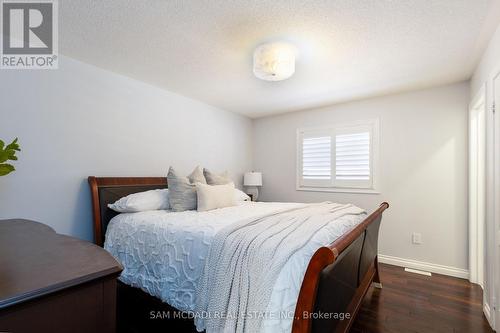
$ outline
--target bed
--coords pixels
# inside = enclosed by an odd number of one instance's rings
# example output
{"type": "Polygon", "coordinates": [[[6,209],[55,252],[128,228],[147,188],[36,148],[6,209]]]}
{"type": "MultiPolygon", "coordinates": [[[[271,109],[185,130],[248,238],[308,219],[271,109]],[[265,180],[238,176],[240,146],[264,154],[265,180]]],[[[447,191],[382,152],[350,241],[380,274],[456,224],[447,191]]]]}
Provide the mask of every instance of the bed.
{"type": "MultiPolygon", "coordinates": [[[[157,240],[153,241],[146,235],[165,234],[160,243],[178,243],[177,250],[183,247],[187,240],[191,241],[190,250],[180,252],[197,254],[186,260],[176,260],[161,266],[165,268],[147,267],[148,258],[144,259],[144,264],[125,263],[125,269],[118,293],[118,316],[129,324],[150,331],[157,329],[175,327],[176,331],[195,331],[191,318],[182,317],[175,323],[171,320],[152,320],[155,314],[178,310],[188,312],[193,310],[194,292],[203,262],[198,254],[206,252],[203,247],[209,245],[211,238],[222,224],[238,216],[251,215],[255,212],[289,209],[298,204],[270,203],[244,203],[237,207],[223,209],[215,213],[199,214],[193,212],[176,215],[160,211],[118,215],[106,206],[129,194],[168,187],[166,177],[139,177],[105,178],[89,177],[93,207],[95,244],[104,246],[116,256],[129,250],[119,247],[129,243],[141,253],[147,256],[145,248],[139,249],[142,244],[159,244],[157,240]],[[184,219],[184,229],[170,234],[157,228],[170,225],[170,232],[175,223],[169,223],[174,219],[184,219]],[[144,274],[151,271],[172,277],[165,287],[154,274],[144,274]],[[182,271],[184,280],[175,280],[178,271],[182,271]],[[136,233],[129,231],[139,225],[141,229],[136,233]],[[202,218],[206,223],[188,222],[202,218]],[[125,237],[133,237],[125,242],[119,242],[125,237]],[[109,227],[108,239],[105,243],[105,235],[109,227]],[[180,266],[176,266],[176,261],[181,262],[180,266]]],[[[327,238],[320,235],[309,242],[307,251],[300,254],[300,258],[311,258],[300,265],[287,263],[278,277],[280,288],[272,288],[268,311],[289,311],[294,315],[278,320],[263,320],[263,332],[285,331],[300,332],[348,332],[365,293],[373,281],[381,286],[378,273],[377,250],[378,233],[383,211],[389,207],[388,203],[382,203],[379,208],[369,215],[345,216],[339,218],[333,233],[338,233],[333,242],[325,244],[327,238]],[[329,314],[350,314],[339,318],[329,314]],[[292,286],[283,286],[288,277],[292,286]],[[309,314],[327,314],[323,317],[309,314]]],[[[148,251],[158,254],[162,251],[157,248],[148,251]]],[[[121,259],[126,262],[126,254],[121,259]]],[[[153,262],[158,262],[159,255],[153,262]]]]}

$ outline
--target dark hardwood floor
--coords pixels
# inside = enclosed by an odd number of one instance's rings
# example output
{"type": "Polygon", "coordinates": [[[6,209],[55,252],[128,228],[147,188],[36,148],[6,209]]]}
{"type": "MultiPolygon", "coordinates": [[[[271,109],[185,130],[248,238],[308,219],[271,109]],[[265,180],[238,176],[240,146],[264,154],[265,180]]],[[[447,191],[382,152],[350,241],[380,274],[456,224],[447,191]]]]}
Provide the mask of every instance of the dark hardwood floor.
{"type": "Polygon", "coordinates": [[[471,284],[466,280],[435,274],[431,277],[405,272],[403,268],[384,264],[380,264],[383,289],[378,289],[371,287],[367,294],[351,331],[352,333],[405,332],[417,332],[421,333],[434,332],[444,333],[449,332],[493,332],[487,322],[482,310],[482,291],[479,286],[471,284]]]}
{"type": "MultiPolygon", "coordinates": [[[[383,289],[378,289],[371,287],[364,299],[362,307],[350,332],[355,333],[426,333],[471,332],[475,333],[492,332],[482,312],[482,291],[479,286],[470,284],[467,280],[459,279],[435,274],[431,277],[405,272],[403,268],[389,265],[380,264],[383,289]]],[[[150,309],[165,310],[172,309],[159,300],[151,307],[150,300],[144,299],[144,295],[138,289],[127,287],[119,282],[118,332],[124,333],[179,332],[196,332],[191,321],[171,321],[169,327],[166,331],[164,320],[150,320],[150,309]]]]}

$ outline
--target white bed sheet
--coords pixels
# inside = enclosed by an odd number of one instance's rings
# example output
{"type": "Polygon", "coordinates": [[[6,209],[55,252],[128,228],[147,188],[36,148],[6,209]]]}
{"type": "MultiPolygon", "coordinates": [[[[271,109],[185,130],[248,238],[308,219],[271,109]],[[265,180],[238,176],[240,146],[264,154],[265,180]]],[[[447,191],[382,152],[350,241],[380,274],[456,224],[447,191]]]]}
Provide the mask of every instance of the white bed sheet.
{"type": "MultiPolygon", "coordinates": [[[[217,232],[228,224],[247,218],[303,205],[295,203],[278,203],[244,202],[237,206],[203,212],[190,211],[182,212],[154,211],[119,214],[111,220],[106,233],[105,248],[125,267],[119,279],[129,285],[137,287],[182,311],[193,311],[196,303],[196,290],[205,262],[212,239],[217,232]]],[[[296,303],[305,271],[310,258],[319,247],[330,243],[363,220],[367,214],[360,215],[347,215],[329,224],[314,236],[303,249],[292,255],[280,273],[272,291],[266,318],[263,322],[260,332],[290,332],[296,303]]]]}

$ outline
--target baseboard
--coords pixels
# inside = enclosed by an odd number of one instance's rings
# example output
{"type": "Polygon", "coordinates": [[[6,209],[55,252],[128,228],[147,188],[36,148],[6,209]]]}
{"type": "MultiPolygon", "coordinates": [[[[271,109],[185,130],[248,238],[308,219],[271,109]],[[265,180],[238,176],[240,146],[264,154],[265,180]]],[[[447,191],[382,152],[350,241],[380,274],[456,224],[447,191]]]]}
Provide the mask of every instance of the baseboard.
{"type": "Polygon", "coordinates": [[[490,307],[488,303],[484,302],[483,307],[483,312],[491,328],[494,329],[493,325],[492,324],[490,307]]]}
{"type": "Polygon", "coordinates": [[[378,259],[379,262],[402,267],[406,267],[414,269],[421,270],[444,275],[460,278],[467,279],[469,278],[469,271],[464,269],[442,265],[425,262],[409,259],[402,258],[391,256],[379,254],[378,259]]]}

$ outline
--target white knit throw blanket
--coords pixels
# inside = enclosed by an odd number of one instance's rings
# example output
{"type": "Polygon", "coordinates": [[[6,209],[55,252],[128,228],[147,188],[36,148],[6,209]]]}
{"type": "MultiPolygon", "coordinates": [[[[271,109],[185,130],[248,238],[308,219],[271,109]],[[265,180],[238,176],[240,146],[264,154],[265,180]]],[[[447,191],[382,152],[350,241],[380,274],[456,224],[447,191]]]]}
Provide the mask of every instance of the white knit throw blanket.
{"type": "Polygon", "coordinates": [[[277,277],[289,258],[308,243],[315,233],[329,223],[347,214],[360,214],[365,211],[350,204],[325,203],[311,204],[300,207],[241,221],[227,226],[216,234],[211,245],[197,294],[195,317],[196,328],[200,331],[205,329],[207,333],[224,332],[258,332],[270,298],[277,277]]]}

